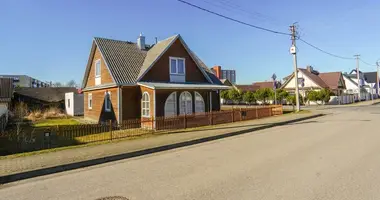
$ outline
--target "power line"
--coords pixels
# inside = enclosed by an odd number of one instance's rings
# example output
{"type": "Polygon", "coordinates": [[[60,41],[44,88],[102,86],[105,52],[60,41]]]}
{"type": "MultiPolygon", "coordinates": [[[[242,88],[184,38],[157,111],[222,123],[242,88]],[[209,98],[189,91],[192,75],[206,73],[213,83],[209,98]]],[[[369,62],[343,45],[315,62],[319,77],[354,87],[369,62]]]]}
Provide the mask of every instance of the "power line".
{"type": "Polygon", "coordinates": [[[360,60],[361,62],[367,65],[372,66],[376,66],[378,65],[372,64],[371,64],[361,59],[360,60]]]}
{"type": "Polygon", "coordinates": [[[273,33],[282,35],[286,35],[290,36],[290,34],[288,33],[281,32],[273,30],[258,26],[241,21],[224,15],[218,13],[201,7],[193,4],[186,1],[180,0],[176,0],[182,3],[186,4],[190,6],[198,9],[209,13],[235,22],[248,26],[254,28],[265,31],[273,33]]]}
{"type": "Polygon", "coordinates": [[[310,43],[298,37],[299,40],[308,45],[326,54],[337,58],[349,60],[353,60],[355,58],[349,57],[345,57],[330,53],[314,45],[313,45],[310,43]]]}

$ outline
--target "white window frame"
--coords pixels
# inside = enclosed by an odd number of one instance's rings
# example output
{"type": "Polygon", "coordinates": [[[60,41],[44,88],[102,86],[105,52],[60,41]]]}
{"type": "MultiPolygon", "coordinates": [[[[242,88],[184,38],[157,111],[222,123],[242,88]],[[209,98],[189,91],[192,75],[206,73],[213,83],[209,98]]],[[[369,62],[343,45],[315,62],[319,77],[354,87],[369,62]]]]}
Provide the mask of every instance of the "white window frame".
{"type": "Polygon", "coordinates": [[[168,117],[174,116],[177,116],[177,92],[172,92],[166,99],[164,107],[164,115],[165,117],[169,116],[168,117]],[[172,115],[168,116],[166,113],[167,113],[166,111],[166,107],[169,97],[171,97],[174,93],[174,115],[172,115]]]}
{"type": "Polygon", "coordinates": [[[142,96],[141,103],[141,116],[144,117],[150,117],[150,96],[148,92],[144,92],[142,96]],[[148,99],[147,101],[145,100],[144,99],[144,95],[147,95],[148,99]],[[144,103],[148,103],[148,107],[146,107],[148,108],[144,107],[144,103]],[[144,114],[144,110],[148,112],[145,112],[148,114],[144,114]]]}
{"type": "Polygon", "coordinates": [[[68,100],[67,103],[67,107],[70,108],[71,106],[71,99],[70,98],[66,99],[68,100]]]}
{"type": "Polygon", "coordinates": [[[175,57],[169,57],[169,70],[170,74],[179,75],[185,75],[186,73],[186,69],[185,58],[175,57]],[[183,61],[183,65],[184,69],[183,68],[183,73],[178,73],[178,60],[182,60],[183,61]],[[174,74],[171,70],[172,68],[171,64],[172,66],[172,60],[175,60],[176,62],[176,71],[174,74]]]}
{"type": "Polygon", "coordinates": [[[92,97],[92,93],[89,93],[88,96],[88,109],[92,109],[93,100],[92,97]]]}
{"type": "Polygon", "coordinates": [[[110,91],[106,92],[105,93],[105,104],[104,108],[106,112],[110,112],[112,108],[111,93],[110,91]],[[107,108],[107,103],[108,101],[109,108],[107,108]]]}
{"type": "Polygon", "coordinates": [[[191,93],[187,91],[185,91],[181,93],[179,97],[179,103],[180,115],[189,115],[193,113],[193,98],[191,93]],[[189,114],[187,111],[188,109],[187,105],[188,105],[186,100],[184,111],[185,112],[181,112],[182,108],[182,96],[186,94],[189,94],[190,96],[191,102],[190,106],[190,110],[189,114]]]}
{"type": "Polygon", "coordinates": [[[99,59],[95,61],[95,76],[96,78],[101,77],[101,60],[99,59]],[[97,64],[99,63],[99,74],[96,73],[98,72],[97,67],[98,65],[97,64]]]}
{"type": "Polygon", "coordinates": [[[206,108],[204,107],[206,106],[205,103],[203,96],[199,93],[195,91],[194,100],[194,112],[196,113],[201,113],[205,112],[206,108]],[[197,109],[197,97],[198,95],[201,99],[202,104],[203,102],[203,111],[199,112],[197,112],[196,107],[197,109]]]}

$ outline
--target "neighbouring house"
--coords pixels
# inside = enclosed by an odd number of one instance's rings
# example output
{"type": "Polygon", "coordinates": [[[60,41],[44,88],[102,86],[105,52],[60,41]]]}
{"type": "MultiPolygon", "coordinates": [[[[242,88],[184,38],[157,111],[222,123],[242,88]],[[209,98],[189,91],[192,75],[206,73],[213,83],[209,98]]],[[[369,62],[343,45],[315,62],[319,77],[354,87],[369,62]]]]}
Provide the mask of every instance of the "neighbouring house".
{"type": "MultiPolygon", "coordinates": [[[[327,72],[321,73],[315,70],[309,65],[306,69],[302,68],[298,68],[298,76],[299,92],[302,97],[305,97],[307,92],[313,90],[318,91],[324,88],[330,90],[336,96],[340,96],[344,95],[344,92],[346,88],[346,85],[343,74],[340,72],[327,72]]],[[[281,87],[281,88],[286,90],[290,92],[290,93],[294,93],[295,89],[295,82],[294,73],[288,76],[287,76],[286,80],[281,87]]],[[[333,103],[339,103],[338,101],[333,103]]]]}
{"type": "Polygon", "coordinates": [[[120,122],[124,120],[140,118],[144,120],[149,120],[153,123],[151,127],[155,128],[154,119],[163,116],[167,117],[220,110],[220,90],[229,89],[229,87],[222,84],[206,65],[191,51],[180,35],[176,35],[163,40],[153,45],[146,45],[144,36],[140,34],[137,43],[96,37],[93,41],[82,85],[84,96],[84,118],[96,121],[114,120],[120,122]]]}
{"type": "Polygon", "coordinates": [[[276,88],[280,88],[281,86],[281,82],[277,81],[276,82],[272,81],[264,81],[262,82],[254,82],[253,84],[254,88],[261,89],[267,88],[272,89],[274,89],[275,84],[276,84],[276,88]]]}
{"type": "Polygon", "coordinates": [[[82,93],[76,92],[68,92],[70,93],[65,93],[65,110],[67,115],[72,116],[80,116],[84,114],[84,96],[82,93]]]}
{"type": "Polygon", "coordinates": [[[47,108],[54,107],[64,110],[65,108],[65,93],[72,92],[76,92],[77,90],[76,88],[68,87],[48,87],[46,88],[15,88],[13,103],[15,104],[19,102],[23,102],[27,105],[29,110],[34,110],[38,109],[43,110],[47,108]]]}
{"type": "Polygon", "coordinates": [[[0,78],[0,132],[3,131],[7,123],[8,119],[9,108],[11,100],[13,96],[13,83],[11,79],[9,78],[0,78]]]}
{"type": "MultiPolygon", "coordinates": [[[[360,94],[361,100],[368,100],[372,98],[371,95],[372,93],[373,98],[377,98],[377,84],[376,86],[377,78],[377,72],[363,72],[359,71],[360,94]]],[[[347,83],[347,87],[345,92],[348,94],[354,94],[357,99],[359,89],[358,84],[358,74],[357,74],[355,69],[350,72],[351,73],[346,73],[344,74],[344,78],[347,83]]]]}
{"type": "Polygon", "coordinates": [[[252,84],[248,85],[235,85],[235,86],[239,92],[243,92],[242,93],[250,91],[248,92],[254,92],[258,89],[260,88],[256,86],[255,86],[252,84]]]}

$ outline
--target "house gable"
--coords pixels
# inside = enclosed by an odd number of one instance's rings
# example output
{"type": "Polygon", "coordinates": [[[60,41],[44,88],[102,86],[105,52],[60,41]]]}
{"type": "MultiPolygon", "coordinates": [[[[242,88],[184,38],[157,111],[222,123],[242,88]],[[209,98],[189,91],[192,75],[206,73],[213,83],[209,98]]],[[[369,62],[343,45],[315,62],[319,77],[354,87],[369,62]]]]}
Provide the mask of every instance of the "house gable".
{"type": "Polygon", "coordinates": [[[204,73],[197,64],[197,63],[189,53],[184,43],[179,36],[166,50],[147,70],[140,79],[140,81],[151,82],[170,82],[170,73],[169,69],[170,57],[183,58],[185,59],[185,82],[209,83],[209,81],[204,73]]]}
{"type": "MultiPolygon", "coordinates": [[[[300,70],[299,70],[298,74],[298,78],[303,78],[304,80],[304,88],[320,88],[322,87],[317,84],[311,79],[300,70]]],[[[294,89],[295,87],[295,82],[294,73],[284,84],[282,87],[284,89],[294,89]]]]}
{"type": "Polygon", "coordinates": [[[94,41],[91,51],[89,59],[86,70],[82,87],[85,88],[94,87],[100,85],[114,84],[115,83],[113,78],[105,61],[100,50],[94,41]],[[101,75],[99,80],[101,84],[95,84],[95,67],[96,63],[99,59],[101,64],[100,70],[101,74],[101,75]]]}

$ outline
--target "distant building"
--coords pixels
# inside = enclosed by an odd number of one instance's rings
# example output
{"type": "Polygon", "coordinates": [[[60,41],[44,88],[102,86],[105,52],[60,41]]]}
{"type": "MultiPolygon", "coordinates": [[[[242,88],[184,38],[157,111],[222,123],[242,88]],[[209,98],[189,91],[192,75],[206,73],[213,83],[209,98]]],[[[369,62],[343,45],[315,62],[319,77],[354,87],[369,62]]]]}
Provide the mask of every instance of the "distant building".
{"type": "Polygon", "coordinates": [[[33,88],[50,87],[50,84],[39,80],[26,75],[0,75],[0,78],[11,78],[13,81],[13,87],[22,87],[33,88]]]}
{"type": "Polygon", "coordinates": [[[221,66],[215,66],[211,68],[211,69],[216,76],[217,77],[220,79],[227,79],[233,84],[237,83],[236,82],[236,71],[234,70],[225,70],[221,69],[221,66]]]}

